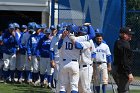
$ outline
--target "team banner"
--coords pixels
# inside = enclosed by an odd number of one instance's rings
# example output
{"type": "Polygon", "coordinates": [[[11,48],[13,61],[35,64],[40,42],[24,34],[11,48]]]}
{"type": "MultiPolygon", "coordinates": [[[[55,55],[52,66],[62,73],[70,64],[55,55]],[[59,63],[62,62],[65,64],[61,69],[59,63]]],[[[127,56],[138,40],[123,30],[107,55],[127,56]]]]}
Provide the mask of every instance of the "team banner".
{"type": "Polygon", "coordinates": [[[111,49],[112,50],[114,42],[118,37],[118,34],[121,23],[121,0],[58,0],[58,17],[59,23],[64,22],[74,23],[78,25],[82,25],[85,22],[91,22],[91,23],[95,30],[96,29],[98,28],[100,31],[101,32],[103,33],[105,41],[108,43],[111,49]]]}

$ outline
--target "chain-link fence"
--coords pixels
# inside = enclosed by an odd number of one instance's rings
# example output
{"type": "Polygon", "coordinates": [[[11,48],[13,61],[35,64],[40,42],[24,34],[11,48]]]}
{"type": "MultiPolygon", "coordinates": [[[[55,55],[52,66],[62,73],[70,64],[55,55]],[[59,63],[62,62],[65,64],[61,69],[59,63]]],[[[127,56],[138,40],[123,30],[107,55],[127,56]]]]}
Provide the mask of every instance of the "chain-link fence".
{"type": "Polygon", "coordinates": [[[133,30],[135,34],[134,34],[132,39],[131,42],[131,46],[134,51],[134,56],[133,65],[133,69],[132,67],[133,74],[135,78],[134,82],[132,84],[136,85],[140,85],[140,66],[139,68],[140,64],[140,0],[126,0],[126,26],[130,26],[132,30],[132,32],[133,30]]]}

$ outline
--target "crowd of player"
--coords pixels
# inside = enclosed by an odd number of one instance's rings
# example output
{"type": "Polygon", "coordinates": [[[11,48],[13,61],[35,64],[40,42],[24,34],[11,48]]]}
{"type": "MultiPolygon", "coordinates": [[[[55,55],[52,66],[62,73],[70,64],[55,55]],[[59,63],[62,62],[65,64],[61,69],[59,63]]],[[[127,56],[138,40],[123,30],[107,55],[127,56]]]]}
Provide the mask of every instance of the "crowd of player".
{"type": "Polygon", "coordinates": [[[92,93],[90,85],[92,80],[92,75],[94,78],[94,90],[98,93],[100,93],[100,84],[102,84],[102,89],[103,93],[106,93],[106,86],[108,83],[108,71],[111,71],[111,61],[112,63],[111,54],[108,45],[103,41],[103,37],[101,33],[97,30],[95,31],[92,26],[88,23],[83,24],[82,26],[78,26],[75,24],[62,23],[57,25],[56,27],[53,25],[48,28],[45,24],[38,24],[34,22],[29,22],[27,26],[22,24],[21,28],[18,23],[13,23],[9,24],[8,29],[0,34],[0,49],[1,55],[0,66],[2,73],[0,76],[3,77],[5,83],[22,83],[24,82],[35,86],[39,85],[44,88],[46,83],[49,88],[56,87],[56,93],[92,93]],[[17,81],[14,79],[17,78],[17,81]]]}

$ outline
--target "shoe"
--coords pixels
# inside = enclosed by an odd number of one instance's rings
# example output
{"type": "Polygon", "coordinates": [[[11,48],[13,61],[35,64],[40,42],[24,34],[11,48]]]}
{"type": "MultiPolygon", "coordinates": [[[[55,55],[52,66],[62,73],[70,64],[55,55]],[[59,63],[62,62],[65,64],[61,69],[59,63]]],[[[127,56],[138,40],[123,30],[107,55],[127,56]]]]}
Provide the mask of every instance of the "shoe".
{"type": "Polygon", "coordinates": [[[41,83],[41,88],[45,88],[45,87],[44,83],[41,83]]]}
{"type": "Polygon", "coordinates": [[[21,80],[20,78],[17,82],[18,84],[22,84],[23,82],[22,78],[21,80]]]}
{"type": "Polygon", "coordinates": [[[44,84],[47,88],[48,85],[48,81],[46,80],[44,80],[44,84]]]}
{"type": "Polygon", "coordinates": [[[16,83],[14,79],[12,79],[10,83],[12,84],[16,83]]]}
{"type": "Polygon", "coordinates": [[[49,89],[53,89],[52,88],[50,83],[49,82],[47,88],[49,89]]]}
{"type": "Polygon", "coordinates": [[[38,80],[34,82],[34,86],[40,86],[40,80],[38,80]]]}
{"type": "Polygon", "coordinates": [[[32,80],[27,80],[27,84],[32,85],[33,84],[32,80]]]}

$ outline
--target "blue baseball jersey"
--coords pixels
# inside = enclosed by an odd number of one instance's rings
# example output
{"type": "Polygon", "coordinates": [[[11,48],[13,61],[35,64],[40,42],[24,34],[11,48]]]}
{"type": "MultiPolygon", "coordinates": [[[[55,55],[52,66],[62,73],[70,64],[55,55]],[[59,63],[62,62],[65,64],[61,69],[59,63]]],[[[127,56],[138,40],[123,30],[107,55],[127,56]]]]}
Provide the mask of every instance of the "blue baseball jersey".
{"type": "Polygon", "coordinates": [[[3,45],[4,43],[3,49],[4,47],[3,51],[4,53],[9,54],[16,54],[16,51],[18,46],[15,36],[14,36],[8,31],[6,31],[3,36],[3,45]]]}
{"type": "Polygon", "coordinates": [[[39,41],[39,42],[36,49],[37,49],[37,56],[40,56],[45,58],[49,58],[50,56],[50,46],[51,40],[50,39],[45,36],[47,35],[44,35],[39,41]]]}
{"type": "Polygon", "coordinates": [[[39,41],[41,37],[41,35],[39,34],[34,33],[36,34],[32,34],[29,39],[27,45],[27,52],[28,56],[33,55],[37,55],[37,53],[36,48],[39,41]]]}

